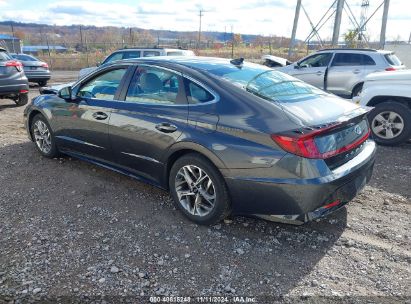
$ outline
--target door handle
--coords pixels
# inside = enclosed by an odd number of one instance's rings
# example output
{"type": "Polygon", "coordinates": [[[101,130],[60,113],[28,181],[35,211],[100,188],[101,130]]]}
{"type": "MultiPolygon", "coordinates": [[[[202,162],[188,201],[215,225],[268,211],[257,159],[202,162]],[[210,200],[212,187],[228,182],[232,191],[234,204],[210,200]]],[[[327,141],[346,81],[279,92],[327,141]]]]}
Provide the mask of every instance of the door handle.
{"type": "Polygon", "coordinates": [[[355,74],[359,74],[361,71],[358,69],[356,69],[352,72],[355,74]]]}
{"type": "Polygon", "coordinates": [[[93,118],[97,120],[104,120],[108,118],[108,115],[106,113],[102,112],[96,112],[92,114],[93,118]]]}
{"type": "Polygon", "coordinates": [[[156,129],[164,133],[172,133],[176,131],[177,129],[178,128],[174,125],[167,123],[160,123],[155,126],[156,129]]]}
{"type": "Polygon", "coordinates": [[[322,71],[318,71],[317,70],[316,75],[320,76],[324,73],[322,71]]]}

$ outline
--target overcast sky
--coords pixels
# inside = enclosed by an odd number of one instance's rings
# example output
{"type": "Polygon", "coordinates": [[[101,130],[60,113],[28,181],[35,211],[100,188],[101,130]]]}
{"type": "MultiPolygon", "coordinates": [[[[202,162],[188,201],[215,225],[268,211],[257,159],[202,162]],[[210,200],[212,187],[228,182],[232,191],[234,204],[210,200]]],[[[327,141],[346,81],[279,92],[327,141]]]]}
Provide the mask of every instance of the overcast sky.
{"type": "MultiPolygon", "coordinates": [[[[137,27],[149,29],[182,30],[197,31],[199,22],[198,12],[200,8],[204,10],[203,23],[203,30],[230,32],[232,26],[235,33],[290,36],[293,22],[296,1],[291,0],[149,0],[140,1],[136,0],[84,0],[80,1],[76,0],[53,1],[49,0],[0,0],[0,20],[8,20],[63,25],[80,24],[102,26],[110,25],[114,26],[137,27]]],[[[411,30],[411,0],[391,0],[387,30],[387,39],[391,40],[399,37],[404,40],[408,40],[411,30]]],[[[335,0],[302,0],[303,5],[313,23],[316,24],[335,0]]],[[[382,7],[366,26],[372,40],[378,40],[381,25],[382,7]]],[[[310,24],[302,9],[297,34],[297,38],[305,40],[310,31],[310,24]]],[[[361,12],[361,0],[347,0],[348,5],[359,22],[361,12]]],[[[321,39],[332,37],[332,30],[333,18],[332,17],[320,32],[321,39]]],[[[353,27],[347,14],[348,6],[343,15],[341,34],[353,27]]],[[[383,0],[369,0],[368,17],[381,4],[383,0]]]]}

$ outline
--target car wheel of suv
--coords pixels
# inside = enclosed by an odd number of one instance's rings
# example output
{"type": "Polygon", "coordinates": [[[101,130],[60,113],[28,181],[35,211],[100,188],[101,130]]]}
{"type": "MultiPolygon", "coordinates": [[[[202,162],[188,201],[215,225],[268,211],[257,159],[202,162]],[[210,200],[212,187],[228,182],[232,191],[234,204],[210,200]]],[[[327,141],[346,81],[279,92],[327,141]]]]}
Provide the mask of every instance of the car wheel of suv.
{"type": "Polygon", "coordinates": [[[23,106],[27,104],[28,102],[28,94],[19,94],[19,95],[15,101],[16,105],[19,106],[23,106]]]}
{"type": "Polygon", "coordinates": [[[188,154],[182,157],[175,162],[170,171],[169,182],[169,188],[175,204],[184,214],[188,218],[198,224],[205,225],[211,225],[216,223],[227,217],[230,212],[230,201],[226,184],[218,169],[209,161],[205,158],[198,154],[188,154]]]}
{"type": "Polygon", "coordinates": [[[37,114],[33,119],[31,123],[30,129],[32,137],[35,142],[37,148],[40,153],[44,156],[48,158],[55,158],[58,154],[58,150],[56,146],[54,137],[51,128],[46,120],[43,115],[37,114]]]}
{"type": "Polygon", "coordinates": [[[377,105],[374,110],[372,110],[368,118],[370,123],[370,126],[374,136],[373,137],[376,142],[382,145],[394,145],[399,144],[409,139],[411,135],[411,110],[405,105],[401,103],[393,101],[388,101],[377,105]]]}

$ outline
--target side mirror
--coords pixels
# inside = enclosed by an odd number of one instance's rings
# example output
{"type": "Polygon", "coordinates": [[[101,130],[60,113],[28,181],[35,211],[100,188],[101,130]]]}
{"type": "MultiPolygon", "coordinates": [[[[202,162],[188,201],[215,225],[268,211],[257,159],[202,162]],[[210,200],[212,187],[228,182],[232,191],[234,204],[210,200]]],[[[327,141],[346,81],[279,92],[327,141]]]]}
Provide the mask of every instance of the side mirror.
{"type": "Polygon", "coordinates": [[[61,98],[66,100],[67,101],[72,101],[72,90],[71,86],[70,86],[62,88],[58,93],[58,96],[61,98]]]}
{"type": "Polygon", "coordinates": [[[300,69],[301,68],[299,63],[297,63],[299,62],[295,63],[294,68],[295,69],[300,69]]]}
{"type": "Polygon", "coordinates": [[[101,64],[101,62],[99,60],[97,63],[96,61],[96,65],[98,68],[101,64]]]}

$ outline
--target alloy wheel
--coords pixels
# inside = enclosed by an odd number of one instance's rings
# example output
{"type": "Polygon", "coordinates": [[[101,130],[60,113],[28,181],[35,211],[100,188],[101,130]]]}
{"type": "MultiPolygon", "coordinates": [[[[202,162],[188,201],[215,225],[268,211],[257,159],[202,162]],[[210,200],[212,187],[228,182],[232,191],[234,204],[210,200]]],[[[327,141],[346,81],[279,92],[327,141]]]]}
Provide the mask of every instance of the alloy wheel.
{"type": "Polygon", "coordinates": [[[391,139],[395,138],[401,134],[404,128],[404,121],[402,117],[398,113],[391,111],[385,111],[376,115],[373,119],[371,125],[372,130],[375,135],[381,138],[386,139],[391,139]]]}
{"type": "Polygon", "coordinates": [[[191,214],[197,216],[206,216],[213,210],[216,200],[216,194],[213,182],[204,170],[194,165],[184,165],[177,173],[175,181],[175,189],[180,203],[183,207],[186,210],[191,214]]]}
{"type": "Polygon", "coordinates": [[[44,153],[45,154],[49,154],[52,148],[51,138],[51,134],[49,129],[46,124],[42,121],[41,120],[37,120],[34,124],[33,130],[33,134],[35,139],[36,144],[40,151],[44,153]]]}

